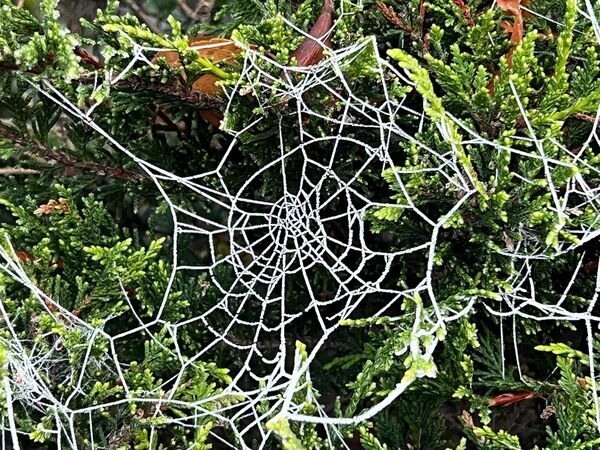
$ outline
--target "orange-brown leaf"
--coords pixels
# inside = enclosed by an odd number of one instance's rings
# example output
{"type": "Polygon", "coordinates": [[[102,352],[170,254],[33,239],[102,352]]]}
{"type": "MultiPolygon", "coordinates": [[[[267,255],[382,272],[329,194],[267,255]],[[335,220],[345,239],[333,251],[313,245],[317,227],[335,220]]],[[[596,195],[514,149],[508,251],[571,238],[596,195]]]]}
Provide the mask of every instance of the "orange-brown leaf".
{"type": "MultiPolygon", "coordinates": [[[[15,255],[20,261],[25,262],[34,262],[38,259],[32,254],[28,252],[24,251],[17,251],[16,250],[15,255]]],[[[56,265],[61,270],[64,266],[64,261],[59,258],[48,263],[50,265],[56,265]]]]}
{"type": "Polygon", "coordinates": [[[59,198],[59,200],[57,201],[53,199],[49,200],[47,204],[40,205],[35,211],[34,209],[34,214],[38,216],[47,215],[54,213],[69,213],[69,207],[65,198],[59,198]]]}
{"type": "Polygon", "coordinates": [[[192,47],[201,47],[196,49],[196,50],[200,56],[208,59],[214,62],[218,62],[222,61],[233,62],[233,58],[240,52],[240,48],[236,46],[233,40],[221,38],[211,38],[204,36],[199,36],[190,39],[188,44],[192,47]]]}
{"type": "MultiPolygon", "coordinates": [[[[497,5],[505,12],[511,13],[514,17],[514,21],[512,26],[506,22],[502,22],[502,27],[511,34],[511,41],[516,44],[520,43],[522,41],[524,32],[523,15],[521,7],[521,4],[527,4],[529,0],[497,0],[497,5]]],[[[510,68],[512,64],[512,56],[514,51],[514,47],[509,50],[507,57],[507,63],[510,68]]]]}
{"type": "Polygon", "coordinates": [[[505,11],[508,11],[515,15],[521,14],[521,10],[520,3],[521,5],[521,0],[497,0],[497,3],[498,7],[505,11]]]}
{"type": "Polygon", "coordinates": [[[221,92],[221,88],[217,84],[219,78],[212,74],[204,74],[197,79],[192,85],[192,90],[198,91],[212,96],[216,96],[221,92]]]}
{"type": "Polygon", "coordinates": [[[521,0],[497,0],[497,5],[505,12],[511,13],[515,17],[513,26],[510,31],[511,35],[511,40],[516,43],[520,42],[523,37],[523,18],[521,6],[521,0]]]}
{"type": "MultiPolygon", "coordinates": [[[[195,49],[200,56],[208,59],[213,63],[222,61],[233,62],[233,57],[241,51],[232,40],[220,38],[212,38],[204,36],[190,38],[189,43],[190,47],[199,47],[195,49]]],[[[216,95],[220,92],[220,88],[216,84],[219,78],[211,74],[203,74],[192,84],[192,89],[210,95],[216,95]]],[[[151,62],[156,63],[159,57],[165,58],[168,64],[173,67],[181,67],[178,51],[158,52],[151,62]]],[[[185,80],[185,74],[182,74],[185,80]]]]}
{"type": "MultiPolygon", "coordinates": [[[[195,49],[200,56],[208,59],[212,62],[233,62],[235,55],[239,54],[241,50],[229,39],[218,38],[206,36],[199,36],[190,39],[188,42],[191,47],[199,47],[195,49]]],[[[192,85],[191,89],[208,95],[215,96],[221,93],[221,89],[218,85],[219,78],[213,74],[208,73],[202,75],[196,79],[192,85]]],[[[181,67],[181,63],[178,52],[174,51],[158,52],[151,62],[156,63],[159,57],[165,58],[168,64],[173,67],[181,67]]],[[[221,112],[205,111],[201,111],[199,115],[216,127],[219,127],[221,121],[223,116],[221,112]]],[[[185,72],[181,75],[185,80],[185,72]]]]}
{"type": "Polygon", "coordinates": [[[221,122],[223,118],[224,117],[222,112],[218,111],[213,111],[205,110],[207,111],[202,111],[200,112],[200,116],[208,122],[217,128],[219,127],[221,122]]]}
{"type": "Polygon", "coordinates": [[[104,67],[98,58],[92,55],[84,48],[80,46],[76,46],[73,51],[82,61],[87,63],[94,67],[97,70],[102,70],[104,67]]]}

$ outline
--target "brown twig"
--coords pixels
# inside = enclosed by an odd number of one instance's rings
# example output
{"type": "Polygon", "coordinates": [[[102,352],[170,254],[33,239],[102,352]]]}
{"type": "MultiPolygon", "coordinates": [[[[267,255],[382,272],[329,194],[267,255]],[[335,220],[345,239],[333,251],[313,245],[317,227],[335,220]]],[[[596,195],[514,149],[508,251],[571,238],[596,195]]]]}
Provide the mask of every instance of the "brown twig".
{"type": "Polygon", "coordinates": [[[593,123],[595,123],[596,119],[596,117],[594,116],[582,113],[577,113],[573,115],[574,118],[588,122],[593,123]]]}
{"type": "Polygon", "coordinates": [[[153,33],[161,35],[162,31],[154,20],[144,9],[138,2],[137,0],[125,0],[129,7],[132,9],[136,16],[142,20],[150,29],[153,33]]]}
{"type": "MultiPolygon", "coordinates": [[[[115,89],[138,91],[149,91],[163,94],[174,97],[183,102],[196,106],[201,109],[218,111],[222,109],[224,105],[223,100],[219,97],[210,95],[200,91],[189,88],[179,81],[175,80],[167,84],[161,84],[146,80],[143,80],[139,77],[134,76],[119,81],[111,86],[115,89]]],[[[85,51],[86,55],[82,59],[91,64],[97,69],[103,68],[102,62],[85,51]]],[[[21,70],[19,64],[0,62],[0,70],[11,70],[16,71],[21,70]]],[[[88,75],[84,75],[77,80],[83,84],[93,83],[95,79],[88,75]]],[[[32,68],[26,71],[32,73],[41,73],[41,69],[32,68]]],[[[73,50],[80,58],[82,54],[81,48],[73,50]]]]}
{"type": "MultiPolygon", "coordinates": [[[[224,105],[223,99],[217,96],[213,96],[197,90],[191,89],[175,78],[166,84],[159,83],[144,79],[138,76],[130,76],[130,77],[119,81],[113,84],[111,88],[116,90],[138,92],[144,91],[163,94],[167,96],[175,98],[180,101],[194,106],[200,109],[217,111],[222,109],[224,105]]],[[[78,81],[83,84],[89,84],[94,82],[94,78],[89,76],[82,76],[78,81]]]]}
{"type": "Polygon", "coordinates": [[[94,69],[99,70],[103,70],[104,66],[100,60],[96,56],[92,55],[84,48],[80,46],[76,46],[73,51],[82,61],[87,63],[94,67],[94,69]]]}
{"type": "Polygon", "coordinates": [[[461,10],[469,26],[472,27],[475,25],[470,11],[468,7],[465,3],[464,0],[454,0],[454,2],[461,10]]]}
{"type": "Polygon", "coordinates": [[[22,148],[27,148],[49,160],[71,167],[85,171],[112,178],[122,179],[127,181],[138,182],[146,178],[144,175],[122,168],[116,168],[92,162],[80,161],[67,154],[48,147],[37,141],[20,136],[8,129],[0,126],[0,136],[4,137],[17,147],[22,148]]]}
{"type": "Polygon", "coordinates": [[[208,110],[222,110],[224,103],[220,97],[209,95],[200,91],[191,89],[176,79],[167,84],[154,83],[150,81],[144,80],[138,77],[132,77],[119,81],[112,86],[114,89],[138,91],[149,91],[166,95],[177,99],[185,103],[191,104],[201,109],[208,110]]]}
{"type": "Polygon", "coordinates": [[[38,170],[21,168],[6,167],[4,168],[0,168],[0,176],[21,175],[30,175],[37,174],[41,173],[38,170]]]}
{"type": "MultiPolygon", "coordinates": [[[[21,70],[21,67],[15,63],[2,61],[4,62],[0,62],[0,70],[5,70],[16,71],[21,70]]],[[[35,74],[39,74],[43,72],[42,68],[38,66],[36,66],[29,69],[25,70],[25,72],[35,74]]]]}
{"type": "MultiPolygon", "coordinates": [[[[422,36],[420,32],[416,31],[413,27],[400,18],[396,12],[392,8],[381,2],[376,5],[387,20],[394,25],[409,35],[413,39],[421,43],[425,51],[429,50],[428,49],[428,41],[422,36]]],[[[424,22],[425,8],[426,8],[424,2],[423,2],[420,9],[424,9],[419,14],[423,14],[423,20],[424,22]]],[[[419,16],[419,21],[421,18],[419,16]]]]}
{"type": "Polygon", "coordinates": [[[0,70],[19,70],[20,68],[20,66],[16,64],[11,62],[1,61],[0,64],[0,70]]]}
{"type": "Polygon", "coordinates": [[[200,23],[206,23],[210,22],[211,18],[211,13],[215,5],[216,0],[199,0],[196,8],[194,11],[195,16],[200,23]]]}
{"type": "Polygon", "coordinates": [[[424,25],[427,7],[426,6],[425,0],[420,0],[419,5],[418,21],[421,34],[422,36],[424,33],[424,25]]]}
{"type": "Polygon", "coordinates": [[[381,2],[376,4],[377,6],[387,20],[391,23],[407,33],[408,34],[414,37],[418,35],[411,26],[403,21],[396,13],[393,9],[381,2]]]}
{"type": "MultiPolygon", "coordinates": [[[[74,48],[74,53],[82,59],[82,61],[86,62],[91,65],[97,70],[100,70],[104,68],[104,66],[97,57],[93,56],[82,47],[78,46],[74,48]]],[[[153,104],[147,105],[150,110],[156,113],[158,118],[159,118],[168,126],[174,131],[182,131],[180,127],[176,124],[161,110],[157,106],[153,104]]]]}
{"type": "MultiPolygon", "coordinates": [[[[205,119],[212,123],[209,117],[213,117],[219,111],[223,110],[224,102],[220,97],[211,95],[196,89],[190,89],[178,80],[174,80],[168,84],[163,84],[157,83],[147,80],[143,80],[139,77],[134,76],[119,81],[111,86],[116,90],[131,91],[147,91],[161,94],[175,98],[180,101],[194,106],[203,111],[201,113],[205,119]]],[[[185,127],[175,123],[160,109],[156,109],[156,105],[150,104],[147,106],[153,111],[157,113],[157,117],[165,123],[172,131],[185,132],[185,127]]],[[[83,60],[94,66],[98,70],[103,68],[102,62],[79,47],[73,50],[83,60]]],[[[11,63],[6,63],[0,62],[0,70],[21,70],[18,65],[11,63]]],[[[94,78],[88,75],[85,75],[79,78],[78,82],[84,84],[94,83],[94,78]]],[[[28,70],[28,72],[35,73],[42,72],[35,70],[28,70]]],[[[220,121],[220,118],[214,120],[220,121]]]]}

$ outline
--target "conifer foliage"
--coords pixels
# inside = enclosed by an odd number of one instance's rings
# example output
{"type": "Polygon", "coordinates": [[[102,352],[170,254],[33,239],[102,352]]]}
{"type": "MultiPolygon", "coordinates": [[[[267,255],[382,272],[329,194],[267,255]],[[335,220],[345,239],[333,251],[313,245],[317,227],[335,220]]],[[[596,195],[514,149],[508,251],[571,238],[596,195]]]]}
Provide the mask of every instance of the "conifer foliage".
{"type": "Polygon", "coordinates": [[[137,16],[113,0],[73,33],[58,12],[58,0],[0,1],[0,393],[0,445],[2,449],[421,449],[600,449],[599,360],[600,224],[600,4],[584,0],[267,0],[224,0],[217,3],[211,23],[196,23],[187,2],[128,2],[137,16]],[[162,8],[181,9],[162,23],[162,8]],[[139,14],[142,3],[156,18],[139,14]]]}

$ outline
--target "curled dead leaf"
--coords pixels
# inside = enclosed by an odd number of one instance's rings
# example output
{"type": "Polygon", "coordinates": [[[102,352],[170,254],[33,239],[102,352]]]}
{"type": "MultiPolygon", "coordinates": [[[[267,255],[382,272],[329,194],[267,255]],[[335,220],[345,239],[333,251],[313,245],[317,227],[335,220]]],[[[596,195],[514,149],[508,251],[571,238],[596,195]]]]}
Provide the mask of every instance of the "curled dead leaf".
{"type": "Polygon", "coordinates": [[[97,70],[103,70],[104,66],[99,59],[95,56],[89,53],[84,47],[80,46],[75,46],[73,51],[82,61],[90,65],[97,70]]]}
{"type": "Polygon", "coordinates": [[[460,417],[464,424],[468,429],[473,429],[475,426],[474,421],[472,416],[468,411],[464,410],[463,410],[461,415],[460,417]]]}
{"type": "Polygon", "coordinates": [[[540,418],[544,420],[546,420],[556,413],[556,407],[552,405],[548,405],[542,412],[540,415],[540,418]]]}
{"type": "Polygon", "coordinates": [[[299,67],[304,67],[316,64],[323,58],[324,47],[332,48],[331,33],[335,16],[335,10],[333,0],[325,0],[324,5],[319,16],[310,31],[309,36],[305,38],[293,54],[299,67]],[[325,38],[323,42],[320,41],[325,38]]]}
{"type": "Polygon", "coordinates": [[[16,251],[15,254],[18,259],[23,262],[33,262],[36,260],[35,256],[28,252],[24,251],[16,251]]]}
{"type": "MultiPolygon", "coordinates": [[[[520,43],[522,41],[524,32],[523,15],[521,5],[528,2],[521,0],[497,0],[497,4],[504,12],[509,13],[514,16],[514,20],[512,24],[507,21],[501,22],[501,27],[507,31],[511,36],[511,41],[516,44],[520,43]]],[[[507,62],[510,68],[512,61],[512,55],[514,50],[514,46],[509,52],[507,56],[507,62]]]]}
{"type": "Polygon", "coordinates": [[[53,199],[49,200],[48,203],[41,205],[36,209],[35,209],[33,213],[38,216],[47,215],[54,213],[69,213],[69,207],[66,199],[62,198],[59,198],[58,201],[53,199]]]}
{"type": "Polygon", "coordinates": [[[497,0],[497,5],[505,12],[511,13],[515,18],[514,24],[511,28],[512,40],[519,43],[521,39],[522,41],[523,31],[522,15],[521,4],[521,0],[497,0]]]}
{"type": "MultiPolygon", "coordinates": [[[[189,39],[188,44],[196,50],[200,57],[207,58],[211,63],[224,62],[232,63],[236,55],[240,54],[241,50],[231,39],[218,38],[203,36],[200,36],[189,39]]],[[[216,75],[209,73],[202,75],[195,80],[190,89],[212,96],[216,96],[222,92],[221,87],[216,83],[220,80],[216,75]]],[[[168,64],[172,67],[181,67],[181,62],[177,51],[158,52],[151,62],[156,63],[159,57],[165,58],[168,64]]],[[[200,115],[211,124],[218,127],[223,117],[221,112],[213,111],[201,111],[200,115]]],[[[182,72],[183,80],[186,74],[182,72]]]]}
{"type": "Polygon", "coordinates": [[[489,406],[507,406],[524,400],[537,398],[541,396],[533,391],[523,391],[521,392],[513,392],[500,394],[491,398],[489,402],[489,406]]]}

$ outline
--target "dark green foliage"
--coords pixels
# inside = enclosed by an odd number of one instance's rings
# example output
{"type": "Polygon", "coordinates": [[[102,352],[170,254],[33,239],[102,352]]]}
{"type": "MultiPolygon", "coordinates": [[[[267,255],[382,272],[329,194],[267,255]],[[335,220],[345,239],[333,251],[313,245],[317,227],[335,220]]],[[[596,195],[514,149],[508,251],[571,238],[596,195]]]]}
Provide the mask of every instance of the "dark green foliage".
{"type": "MultiPolygon", "coordinates": [[[[71,191],[56,185],[47,204],[39,205],[27,198],[19,207],[3,201],[15,218],[15,225],[6,225],[2,232],[11,241],[5,240],[3,246],[15,260],[20,262],[26,275],[39,289],[38,293],[32,292],[8,274],[2,274],[2,285],[4,312],[11,322],[17,337],[29,343],[22,364],[26,367],[26,360],[35,361],[44,354],[48,359],[43,382],[54,396],[70,395],[70,406],[76,409],[115,401],[115,407],[100,409],[88,418],[94,422],[94,437],[97,442],[114,442],[117,437],[125,442],[132,438],[141,443],[148,440],[147,427],[153,423],[143,402],[123,401],[123,386],[115,382],[114,371],[119,369],[104,355],[115,352],[114,357],[127,364],[123,376],[134,398],[142,399],[156,389],[164,388],[164,382],[181,371],[167,328],[158,325],[147,330],[152,334],[136,333],[115,342],[107,337],[135,327],[136,321],[145,321],[157,313],[169,276],[169,267],[157,258],[165,238],[150,242],[147,249],[140,247],[139,236],[125,238],[102,205],[89,196],[77,202],[71,191]],[[88,323],[98,327],[98,333],[75,325],[88,323]]],[[[230,382],[226,371],[211,363],[199,362],[181,373],[184,386],[188,389],[175,392],[173,397],[185,402],[219,393],[216,383],[230,382]]],[[[202,279],[182,280],[179,276],[162,316],[167,321],[180,321],[193,315],[207,286],[202,279]]],[[[38,422],[51,429],[55,418],[22,411],[15,404],[16,422],[33,442],[52,442],[52,435],[42,431],[38,422]]],[[[184,339],[189,344],[188,351],[194,351],[201,334],[183,329],[184,339]]],[[[169,427],[175,442],[187,442],[189,434],[177,427],[169,427]]],[[[92,436],[75,436],[78,447],[87,445],[92,436]]],[[[166,414],[180,415],[182,411],[174,409],[166,414]]],[[[9,330],[3,330],[3,338],[10,338],[9,330]]],[[[82,422],[83,431],[88,426],[82,422]]],[[[160,427],[160,420],[153,425],[160,427]]]]}
{"type": "MultiPolygon", "coordinates": [[[[280,311],[263,313],[259,294],[240,304],[237,321],[221,310],[206,321],[198,319],[221,300],[222,290],[243,292],[232,268],[218,266],[211,278],[173,270],[174,265],[209,263],[213,250],[219,259],[229,256],[232,235],[215,240],[214,249],[174,230],[170,205],[225,225],[228,212],[172,179],[148,176],[158,167],[183,179],[221,167],[221,177],[205,177],[206,189],[245,189],[254,199],[279,198],[283,193],[278,166],[253,178],[268,163],[314,136],[317,140],[286,161],[290,186],[322,179],[332,151],[325,139],[336,135],[344,111],[346,90],[374,108],[390,102],[404,107],[395,118],[412,140],[392,135],[387,144],[396,167],[382,172],[364,166],[365,149],[380,146],[379,129],[351,126],[333,169],[343,182],[355,179],[356,193],[386,205],[367,209],[364,217],[373,246],[388,252],[423,247],[394,260],[392,287],[407,292],[390,307],[383,295],[361,305],[336,329],[335,342],[310,364],[291,400],[300,406],[295,414],[353,417],[365,412],[401,387],[404,392],[383,412],[363,423],[340,425],[340,436],[319,425],[285,420],[276,415],[283,393],[262,400],[256,408],[269,438],[249,431],[246,444],[261,448],[322,449],[359,445],[366,449],[521,449],[579,449],[600,447],[591,375],[585,326],[553,312],[555,304],[581,317],[599,312],[588,308],[596,293],[598,239],[582,240],[600,229],[596,204],[577,184],[582,179],[593,192],[599,184],[600,157],[597,142],[587,142],[600,101],[600,46],[592,24],[577,0],[536,0],[528,6],[522,38],[515,42],[507,30],[516,18],[487,1],[335,1],[338,25],[332,37],[334,49],[363,42],[342,59],[329,83],[315,84],[301,93],[302,106],[321,115],[298,121],[298,99],[279,95],[287,77],[298,85],[311,74],[287,73],[277,65],[296,65],[293,53],[305,37],[289,24],[307,32],[320,14],[322,0],[221,1],[214,23],[185,29],[171,16],[163,36],[132,15],[122,15],[114,0],[85,25],[86,39],[67,31],[55,13],[56,1],[42,0],[38,12],[0,0],[0,158],[15,174],[0,178],[1,243],[9,262],[23,268],[23,277],[0,272],[0,379],[14,379],[32,361],[43,366],[44,402],[68,401],[70,410],[89,410],[91,417],[77,414],[76,436],[61,436],[63,447],[118,449],[218,448],[222,439],[239,446],[228,416],[210,416],[247,399],[239,394],[220,395],[246,361],[234,347],[214,343],[220,333],[241,347],[255,339],[252,328],[239,323],[277,324],[280,311]],[[243,72],[244,52],[215,63],[191,49],[187,37],[201,30],[229,35],[263,55],[250,74],[243,72]],[[511,412],[498,401],[499,394],[523,394],[535,416],[536,440],[502,425],[511,412]],[[205,111],[223,111],[227,96],[199,95],[191,85],[208,73],[229,93],[236,90],[219,129],[201,117],[205,111]],[[52,86],[74,105],[94,109],[94,123],[47,98],[52,86]],[[178,53],[181,68],[159,57],[156,47],[178,53]],[[269,75],[269,88],[248,81],[260,71],[269,75]],[[378,57],[388,58],[382,72],[390,90],[383,92],[378,57]],[[94,58],[72,51],[82,45],[96,49],[94,58]],[[507,316],[507,297],[524,303],[507,316]],[[160,411],[149,399],[167,398],[160,411]],[[242,131],[235,141],[221,130],[242,131]],[[253,128],[244,129],[260,116],[266,118],[253,128]],[[113,77],[127,69],[126,76],[115,83],[113,77]],[[439,315],[456,317],[440,325],[439,315]],[[525,272],[531,284],[518,285],[525,272]],[[177,260],[170,256],[177,243],[177,260]]],[[[309,296],[326,299],[336,285],[325,269],[316,268],[309,276],[320,292],[311,292],[300,274],[286,279],[286,312],[305,312],[306,321],[288,326],[286,371],[306,362],[320,318],[306,307],[309,296]]],[[[53,448],[59,440],[54,430],[72,418],[49,407],[35,409],[16,399],[13,414],[24,448],[53,448]]],[[[7,391],[0,389],[0,425],[7,429],[7,391]]],[[[318,186],[323,197],[334,196],[339,185],[333,179],[318,186]]],[[[373,279],[385,269],[382,262],[371,262],[363,271],[373,279]]],[[[159,18],[176,5],[159,1],[150,8],[159,18]]],[[[323,216],[345,209],[344,198],[323,207],[323,216]]],[[[251,369],[262,376],[272,368],[263,361],[251,369]]],[[[249,376],[237,381],[239,387],[256,388],[249,376]]],[[[333,237],[343,239],[345,230],[333,230],[333,237]]],[[[272,356],[265,341],[264,361],[272,356]]],[[[234,423],[243,430],[249,418],[234,423]]],[[[255,206],[254,214],[271,214],[255,206]]]]}

